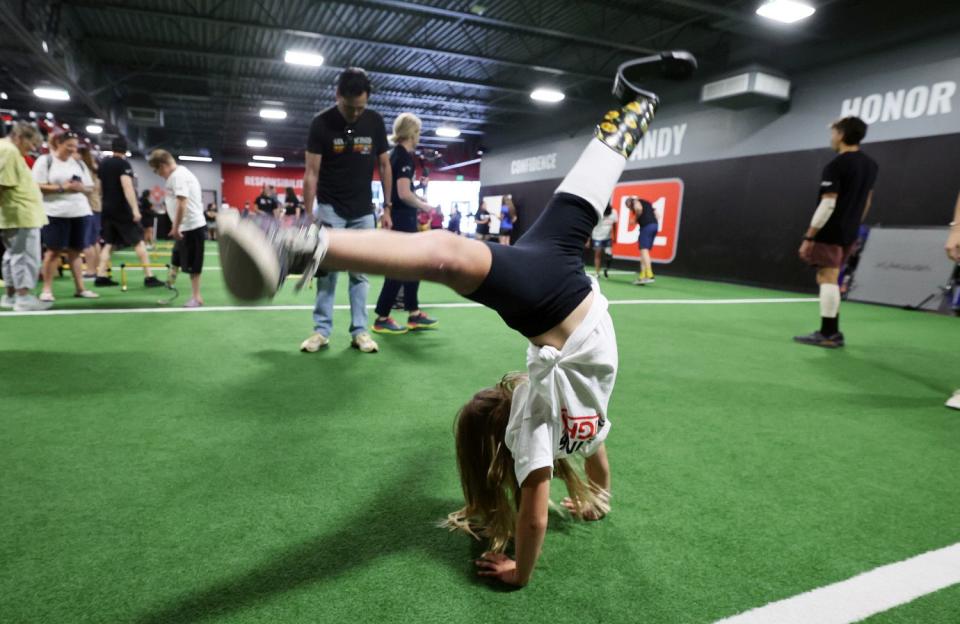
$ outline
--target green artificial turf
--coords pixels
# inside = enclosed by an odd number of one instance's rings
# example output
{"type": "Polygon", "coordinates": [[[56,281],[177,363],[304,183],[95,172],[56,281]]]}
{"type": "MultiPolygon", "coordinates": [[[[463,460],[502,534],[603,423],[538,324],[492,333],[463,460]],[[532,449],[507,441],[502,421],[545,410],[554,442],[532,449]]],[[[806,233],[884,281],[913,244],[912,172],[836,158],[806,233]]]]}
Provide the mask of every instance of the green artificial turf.
{"type": "MultiPolygon", "coordinates": [[[[382,353],[366,356],[348,348],[348,311],[337,310],[332,347],[315,355],[296,350],[312,329],[309,310],[0,317],[2,421],[0,439],[0,622],[444,622],[708,622],[853,576],[861,572],[960,541],[960,414],[941,406],[959,381],[956,319],[874,306],[843,304],[846,350],[828,351],[792,344],[790,337],[818,326],[817,303],[745,305],[612,305],[622,364],[610,409],[614,510],[602,523],[582,524],[554,515],[533,584],[511,593],[474,577],[470,560],[481,552],[471,539],[433,527],[460,504],[452,441],[453,413],[475,390],[524,365],[525,342],[486,308],[426,308],[442,322],[440,331],[379,338],[382,353]]],[[[616,274],[602,285],[610,300],[766,298],[798,295],[665,277],[646,289],[629,285],[632,275],[616,274]]],[[[869,622],[957,622],[960,594],[955,586],[877,616],[869,622]]],[[[107,289],[99,302],[73,300],[65,278],[57,282],[58,309],[156,307],[157,291],[107,289]]],[[[207,305],[232,305],[213,269],[204,276],[207,305]]],[[[463,302],[461,298],[437,286],[423,285],[423,302],[463,302]]],[[[271,305],[312,305],[312,295],[283,292],[271,305]]],[[[346,276],[341,276],[339,303],[346,303],[346,276]]],[[[373,278],[370,299],[374,302],[381,281],[373,278]]]]}

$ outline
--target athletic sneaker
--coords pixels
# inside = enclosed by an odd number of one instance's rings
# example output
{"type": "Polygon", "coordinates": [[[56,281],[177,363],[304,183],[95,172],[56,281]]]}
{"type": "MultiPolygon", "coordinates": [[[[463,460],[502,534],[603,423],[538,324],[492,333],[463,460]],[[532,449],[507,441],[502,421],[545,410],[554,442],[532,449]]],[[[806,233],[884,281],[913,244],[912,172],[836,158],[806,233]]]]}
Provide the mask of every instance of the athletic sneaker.
{"type": "Polygon", "coordinates": [[[166,283],[161,281],[154,276],[149,276],[144,279],[144,287],[148,288],[166,287],[166,283]]]}
{"type": "Polygon", "coordinates": [[[608,269],[604,268],[606,269],[603,269],[603,277],[609,279],[609,276],[608,269]]]}
{"type": "Polygon", "coordinates": [[[656,281],[655,277],[651,276],[646,278],[646,283],[649,284],[653,283],[656,281]]]}
{"type": "Polygon", "coordinates": [[[946,401],[945,406],[955,409],[960,410],[960,390],[958,390],[946,401]]]}
{"type": "Polygon", "coordinates": [[[0,298],[0,308],[11,309],[15,306],[15,298],[7,294],[3,294],[0,298]]]}
{"type": "Polygon", "coordinates": [[[301,352],[306,352],[313,353],[318,351],[322,348],[328,346],[329,340],[326,336],[318,332],[316,332],[301,343],[300,348],[301,352]]]}
{"type": "Polygon", "coordinates": [[[351,347],[359,350],[364,353],[376,353],[379,349],[377,344],[368,333],[364,332],[353,337],[351,341],[351,347]]]}
{"type": "Polygon", "coordinates": [[[198,308],[203,306],[202,302],[194,298],[190,298],[183,306],[185,308],[198,308]]]}
{"type": "Polygon", "coordinates": [[[408,317],[407,327],[411,330],[415,331],[424,330],[437,329],[439,324],[437,320],[429,317],[421,312],[419,315],[411,316],[408,317]]]}
{"type": "Polygon", "coordinates": [[[50,292],[45,291],[39,296],[39,300],[43,302],[51,302],[55,301],[54,295],[50,292]]]}
{"type": "Polygon", "coordinates": [[[75,293],[74,296],[75,298],[94,299],[98,298],[101,296],[95,292],[86,289],[75,293]]]}
{"type": "Polygon", "coordinates": [[[373,332],[383,334],[404,334],[408,332],[408,327],[400,326],[392,317],[388,317],[382,320],[380,319],[375,320],[372,330],[373,332]]]}
{"type": "Polygon", "coordinates": [[[841,331],[831,336],[826,336],[819,331],[815,331],[810,334],[801,336],[795,336],[794,339],[798,343],[832,349],[845,346],[844,336],[841,331]]]}
{"type": "Polygon", "coordinates": [[[644,278],[638,278],[633,281],[633,285],[638,285],[643,286],[647,284],[648,283],[646,279],[644,278]]]}
{"type": "Polygon", "coordinates": [[[120,284],[107,276],[97,276],[94,282],[94,287],[110,287],[117,286],[120,284]]]}
{"type": "Polygon", "coordinates": [[[42,301],[33,295],[25,295],[21,296],[16,296],[12,306],[14,311],[22,312],[29,311],[38,311],[47,310],[52,307],[52,303],[42,301]]]}

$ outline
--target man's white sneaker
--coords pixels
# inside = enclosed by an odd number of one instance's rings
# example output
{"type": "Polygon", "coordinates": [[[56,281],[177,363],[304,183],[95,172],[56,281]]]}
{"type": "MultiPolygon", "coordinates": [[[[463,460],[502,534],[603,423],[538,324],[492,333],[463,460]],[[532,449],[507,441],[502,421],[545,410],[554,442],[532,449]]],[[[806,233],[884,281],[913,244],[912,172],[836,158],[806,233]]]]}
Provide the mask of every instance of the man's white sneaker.
{"type": "Polygon", "coordinates": [[[371,337],[369,333],[363,332],[353,337],[351,343],[351,347],[355,348],[364,353],[373,353],[378,352],[379,349],[377,344],[371,337]]]}
{"type": "Polygon", "coordinates": [[[313,353],[318,351],[322,348],[328,346],[329,342],[328,338],[319,332],[315,332],[300,344],[300,350],[303,352],[313,353]]]}
{"type": "Polygon", "coordinates": [[[0,298],[0,308],[9,309],[13,309],[15,302],[15,298],[7,294],[3,294],[0,298]]]}
{"type": "Polygon", "coordinates": [[[945,403],[946,406],[955,409],[960,410],[960,390],[957,390],[945,403]]]}
{"type": "Polygon", "coordinates": [[[33,295],[26,295],[22,296],[16,296],[13,307],[14,311],[20,312],[49,310],[52,306],[52,303],[42,301],[33,295]]]}

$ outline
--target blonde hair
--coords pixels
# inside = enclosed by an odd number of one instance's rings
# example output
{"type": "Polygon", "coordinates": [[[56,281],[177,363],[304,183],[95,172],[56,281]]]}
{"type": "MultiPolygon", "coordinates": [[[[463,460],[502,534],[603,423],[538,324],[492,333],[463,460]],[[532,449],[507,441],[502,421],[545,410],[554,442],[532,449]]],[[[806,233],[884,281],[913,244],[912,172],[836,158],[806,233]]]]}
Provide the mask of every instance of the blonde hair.
{"type": "Polygon", "coordinates": [[[27,141],[34,145],[38,145],[42,140],[42,136],[39,130],[34,126],[28,123],[20,121],[15,123],[12,128],[10,134],[11,138],[17,138],[21,140],[27,141]]]}
{"type": "Polygon", "coordinates": [[[412,138],[419,134],[422,127],[422,122],[414,113],[402,113],[394,120],[393,127],[393,132],[388,139],[393,143],[397,144],[404,140],[412,138]]]}
{"type": "Polygon", "coordinates": [[[162,164],[166,164],[170,165],[175,164],[173,157],[168,151],[161,149],[155,149],[150,154],[148,158],[148,165],[154,170],[162,164]]]}
{"type": "MultiPolygon", "coordinates": [[[[515,475],[513,459],[504,439],[510,415],[513,394],[518,385],[528,379],[524,373],[508,373],[496,386],[479,391],[458,412],[455,424],[456,454],[465,506],[451,514],[439,525],[452,531],[461,531],[477,539],[485,538],[489,540],[489,549],[495,552],[504,552],[514,535],[517,511],[520,503],[521,489],[515,475]]],[[[565,482],[578,515],[584,510],[592,507],[602,514],[609,512],[609,493],[583,479],[566,458],[557,458],[554,463],[554,474],[565,482]]]]}

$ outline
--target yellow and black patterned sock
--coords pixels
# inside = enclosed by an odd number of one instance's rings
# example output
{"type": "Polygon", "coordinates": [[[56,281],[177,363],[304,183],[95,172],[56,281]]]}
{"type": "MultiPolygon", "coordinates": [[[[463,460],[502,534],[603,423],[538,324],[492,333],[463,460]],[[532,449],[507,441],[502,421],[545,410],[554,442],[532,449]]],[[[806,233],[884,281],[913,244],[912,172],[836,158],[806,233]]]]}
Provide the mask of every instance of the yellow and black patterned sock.
{"type": "Polygon", "coordinates": [[[646,132],[656,112],[657,104],[654,100],[642,97],[625,105],[618,110],[609,110],[596,128],[595,135],[601,142],[628,159],[646,132]]]}

